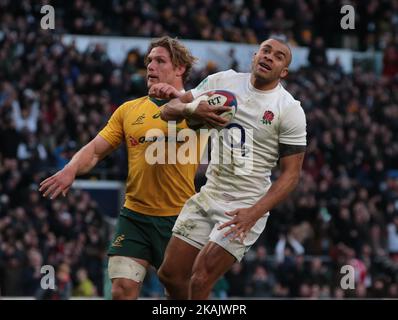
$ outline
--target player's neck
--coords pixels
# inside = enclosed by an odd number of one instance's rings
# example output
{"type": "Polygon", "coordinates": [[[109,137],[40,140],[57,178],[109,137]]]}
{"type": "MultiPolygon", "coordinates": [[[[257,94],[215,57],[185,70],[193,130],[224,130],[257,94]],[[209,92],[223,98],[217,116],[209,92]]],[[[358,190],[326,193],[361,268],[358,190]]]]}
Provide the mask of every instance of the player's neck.
{"type": "Polygon", "coordinates": [[[174,88],[181,92],[182,91],[184,91],[184,86],[182,82],[180,82],[172,84],[174,88]]]}
{"type": "Polygon", "coordinates": [[[250,80],[251,83],[254,88],[258,90],[264,91],[268,91],[273,89],[277,87],[280,82],[280,80],[278,79],[274,81],[270,82],[267,82],[252,76],[250,80]]]}

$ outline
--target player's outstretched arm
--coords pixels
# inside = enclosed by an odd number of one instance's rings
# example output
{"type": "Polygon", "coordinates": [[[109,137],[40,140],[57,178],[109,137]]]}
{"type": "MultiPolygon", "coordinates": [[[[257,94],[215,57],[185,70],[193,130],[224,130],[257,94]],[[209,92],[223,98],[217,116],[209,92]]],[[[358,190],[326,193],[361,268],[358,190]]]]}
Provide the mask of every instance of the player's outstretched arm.
{"type": "Polygon", "coordinates": [[[228,122],[228,120],[218,115],[222,113],[222,112],[229,111],[231,107],[223,106],[216,106],[210,107],[206,100],[208,95],[211,95],[212,91],[208,92],[194,100],[193,96],[190,91],[189,91],[180,97],[170,101],[162,107],[161,114],[162,121],[180,121],[184,119],[194,119],[200,122],[208,124],[215,127],[219,126],[224,127],[228,122]]]}
{"type": "Polygon", "coordinates": [[[98,135],[75,154],[70,161],[64,168],[40,183],[39,191],[42,193],[44,197],[48,196],[52,199],[56,198],[61,193],[65,196],[73,182],[76,176],[84,174],[88,172],[101,160],[113,150],[112,145],[99,135],[98,135]]]}
{"type": "Polygon", "coordinates": [[[184,95],[184,92],[182,91],[177,90],[176,88],[169,84],[165,83],[158,83],[152,85],[149,90],[148,92],[148,96],[160,99],[169,99],[178,98],[184,95]]]}
{"type": "MultiPolygon", "coordinates": [[[[298,183],[304,158],[305,152],[302,151],[306,148],[302,146],[297,146],[297,148],[300,148],[302,152],[285,155],[280,158],[280,165],[281,173],[277,180],[273,183],[271,187],[268,191],[253,207],[254,211],[259,211],[260,217],[273,208],[285,199],[296,187],[298,183]]],[[[287,146],[287,148],[295,148],[295,146],[287,146]]]]}
{"type": "Polygon", "coordinates": [[[184,119],[185,118],[184,113],[184,111],[188,103],[192,102],[194,99],[190,91],[188,91],[179,97],[171,100],[161,108],[161,119],[165,121],[180,121],[184,119]]]}
{"type": "Polygon", "coordinates": [[[294,190],[298,183],[304,158],[305,151],[305,146],[292,146],[284,145],[285,150],[283,156],[281,154],[280,163],[281,173],[279,177],[272,185],[266,194],[255,203],[252,207],[239,209],[225,213],[233,218],[229,221],[218,228],[222,229],[228,226],[232,226],[225,234],[226,237],[231,236],[231,240],[237,238],[243,240],[247,233],[262,216],[281,202],[294,190]]]}

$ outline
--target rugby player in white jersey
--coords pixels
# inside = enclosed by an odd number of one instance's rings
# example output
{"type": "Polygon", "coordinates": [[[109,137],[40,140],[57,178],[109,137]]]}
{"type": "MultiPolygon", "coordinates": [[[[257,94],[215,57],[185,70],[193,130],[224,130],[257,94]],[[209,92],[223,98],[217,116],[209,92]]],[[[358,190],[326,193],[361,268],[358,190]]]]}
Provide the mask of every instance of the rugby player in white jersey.
{"type": "MultiPolygon", "coordinates": [[[[232,70],[217,73],[209,76],[196,88],[182,95],[168,86],[159,84],[151,88],[153,94],[178,97],[167,104],[162,111],[162,120],[180,120],[184,118],[209,119],[209,106],[206,101],[200,102],[193,114],[187,112],[187,102],[192,101],[208,90],[222,89],[231,91],[237,96],[238,108],[234,118],[227,128],[237,128],[244,131],[243,145],[251,138],[252,158],[252,167],[247,174],[235,174],[231,169],[231,164],[215,164],[212,157],[206,174],[207,182],[200,192],[190,198],[182,209],[173,229],[173,235],[166,250],[164,261],[158,273],[161,281],[166,287],[169,297],[173,299],[204,299],[208,298],[215,283],[232,265],[236,260],[240,261],[264,230],[270,210],[286,198],[298,184],[306,147],[306,121],[304,112],[299,101],[295,100],[284,88],[279,81],[288,75],[288,67],[292,58],[290,49],[286,43],[276,39],[268,39],[261,44],[253,59],[251,73],[238,73],[232,70]],[[279,161],[281,175],[271,184],[271,170],[279,161]]],[[[227,147],[231,144],[221,141],[220,146],[227,147]]]]}

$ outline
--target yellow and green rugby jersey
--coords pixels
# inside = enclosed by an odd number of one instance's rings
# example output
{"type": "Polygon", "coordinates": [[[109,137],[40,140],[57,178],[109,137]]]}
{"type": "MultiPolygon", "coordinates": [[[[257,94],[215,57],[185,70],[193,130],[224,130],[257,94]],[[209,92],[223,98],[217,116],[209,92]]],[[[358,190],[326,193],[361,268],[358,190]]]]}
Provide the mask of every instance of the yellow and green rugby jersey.
{"type": "MultiPolygon", "coordinates": [[[[197,158],[192,163],[182,164],[177,160],[175,164],[168,164],[168,144],[165,143],[165,164],[156,163],[152,164],[148,163],[145,155],[147,148],[154,143],[153,137],[158,137],[163,131],[166,140],[172,140],[168,135],[168,123],[160,119],[160,105],[165,104],[165,100],[155,100],[147,96],[124,103],[115,111],[105,127],[99,134],[115,148],[125,139],[128,155],[128,175],[126,187],[126,196],[124,206],[131,210],[144,214],[155,216],[173,216],[179,213],[186,200],[195,193],[194,179],[200,156],[199,143],[197,143],[196,154],[190,154],[197,158]]],[[[173,127],[175,132],[188,127],[184,120],[173,127]]],[[[175,146],[177,151],[181,146],[183,142],[177,142],[175,146]]],[[[198,142],[197,135],[194,141],[198,142]]]]}

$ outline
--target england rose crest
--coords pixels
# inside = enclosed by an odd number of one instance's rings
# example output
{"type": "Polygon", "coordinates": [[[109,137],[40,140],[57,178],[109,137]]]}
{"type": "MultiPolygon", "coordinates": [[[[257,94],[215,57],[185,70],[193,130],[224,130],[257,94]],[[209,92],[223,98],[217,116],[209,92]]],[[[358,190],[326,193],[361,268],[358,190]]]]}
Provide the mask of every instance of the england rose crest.
{"type": "Polygon", "coordinates": [[[263,124],[267,124],[267,125],[271,124],[274,118],[274,113],[272,111],[266,110],[268,111],[265,111],[263,116],[262,120],[261,120],[263,124]]]}

